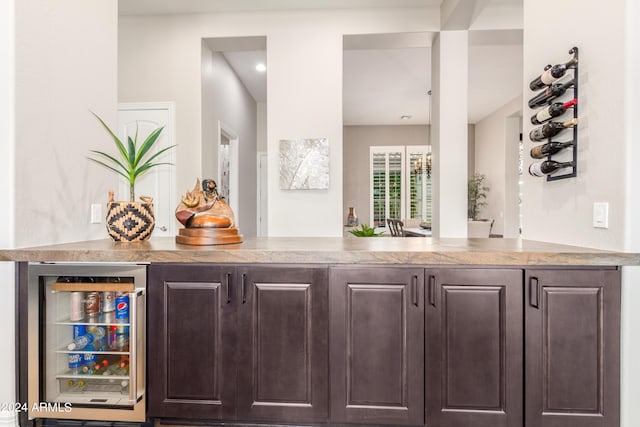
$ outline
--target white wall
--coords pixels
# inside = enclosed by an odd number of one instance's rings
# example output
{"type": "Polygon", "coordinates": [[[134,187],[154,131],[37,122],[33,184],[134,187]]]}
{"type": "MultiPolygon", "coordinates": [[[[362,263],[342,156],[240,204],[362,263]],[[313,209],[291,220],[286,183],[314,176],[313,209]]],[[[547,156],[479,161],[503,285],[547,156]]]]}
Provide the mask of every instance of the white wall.
{"type": "MultiPolygon", "coordinates": [[[[507,126],[508,118],[518,114],[522,109],[522,97],[520,95],[475,124],[475,172],[486,175],[487,184],[490,188],[486,201],[487,205],[481,211],[480,218],[487,218],[495,220],[491,233],[500,235],[504,234],[504,219],[505,213],[509,208],[506,203],[506,185],[507,167],[511,166],[517,170],[518,164],[518,157],[506,159],[508,145],[518,146],[518,133],[512,134],[512,128],[507,126]]],[[[517,155],[518,150],[509,152],[517,155]]],[[[513,175],[511,179],[519,179],[513,175]]]]}
{"type": "Polygon", "coordinates": [[[119,102],[170,100],[176,102],[176,136],[179,161],[176,168],[178,190],[192,188],[193,174],[202,172],[200,163],[202,138],[201,130],[200,63],[201,38],[214,37],[237,37],[263,35],[267,37],[268,87],[267,139],[269,171],[269,234],[273,236],[295,235],[342,236],[342,55],[342,35],[350,34],[433,31],[439,27],[439,13],[426,9],[309,11],[268,13],[264,12],[227,14],[138,17],[122,17],[119,26],[119,102]],[[327,137],[330,144],[330,190],[285,191],[279,189],[278,162],[278,143],[281,139],[327,137]]]}
{"type": "MultiPolygon", "coordinates": [[[[3,166],[0,170],[0,198],[3,202],[3,207],[0,211],[0,248],[13,248],[15,240],[15,178],[15,169],[14,156],[15,144],[15,108],[14,97],[15,67],[14,30],[15,23],[14,14],[14,0],[7,0],[0,3],[0,91],[3,95],[0,99],[0,151],[3,155],[3,166]]],[[[15,363],[14,359],[15,337],[14,273],[13,263],[5,262],[0,262],[0,322],[3,326],[0,330],[0,341],[6,351],[0,352],[0,366],[4,366],[0,373],[0,402],[16,402],[15,389],[15,363]]],[[[16,415],[14,411],[2,410],[0,414],[0,425],[16,425],[16,415]]]]}
{"type": "Polygon", "coordinates": [[[106,203],[108,189],[116,188],[117,180],[114,174],[88,161],[86,157],[90,149],[114,150],[113,143],[88,110],[95,111],[111,124],[116,124],[117,5],[111,0],[99,0],[88,2],[65,0],[44,3],[36,0],[22,0],[16,3],[16,124],[16,179],[16,245],[21,246],[94,239],[107,237],[104,224],[89,224],[91,203],[106,203]]]}
{"type": "MultiPolygon", "coordinates": [[[[218,172],[218,127],[220,123],[238,135],[238,190],[229,196],[238,198],[238,212],[235,212],[239,230],[246,237],[256,237],[257,212],[256,205],[257,196],[256,183],[256,156],[257,118],[256,103],[221,53],[211,51],[203,42],[202,51],[202,147],[201,164],[202,178],[212,178],[217,180],[218,172]]],[[[192,179],[194,183],[198,177],[194,174],[192,179]]]]}
{"type": "Polygon", "coordinates": [[[346,223],[346,217],[348,213],[348,207],[354,207],[360,223],[371,225],[370,214],[370,169],[369,146],[381,146],[430,145],[430,131],[428,125],[397,125],[393,126],[344,126],[344,159],[344,189],[342,211],[342,221],[346,223]]]}

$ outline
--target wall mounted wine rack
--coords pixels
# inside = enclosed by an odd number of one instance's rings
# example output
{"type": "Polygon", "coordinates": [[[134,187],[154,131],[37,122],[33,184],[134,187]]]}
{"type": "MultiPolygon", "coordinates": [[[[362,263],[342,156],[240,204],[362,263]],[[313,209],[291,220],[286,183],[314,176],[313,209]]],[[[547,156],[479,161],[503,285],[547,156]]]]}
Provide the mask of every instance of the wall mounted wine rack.
{"type": "MultiPolygon", "coordinates": [[[[562,155],[563,162],[571,162],[571,166],[566,167],[546,175],[547,181],[552,181],[575,177],[577,176],[578,128],[579,125],[575,125],[571,129],[573,133],[573,144],[563,149],[559,152],[555,154],[548,155],[545,160],[554,160],[553,157],[562,155]],[[571,150],[570,159],[566,157],[567,150],[571,150]]],[[[573,84],[567,88],[567,93],[572,90],[573,99],[578,100],[579,96],[578,92],[579,82],[578,47],[572,47],[568,53],[573,56],[572,60],[568,61],[573,63],[567,67],[567,73],[572,73],[573,76],[566,74],[557,81],[561,83],[573,80],[573,84]]],[[[535,144],[549,142],[561,142],[566,141],[565,137],[569,132],[565,130],[560,132],[558,135],[550,137],[545,141],[531,141],[535,144]],[[563,136],[563,141],[553,140],[557,137],[563,136]]],[[[562,102],[558,100],[565,95],[563,94],[555,98],[549,99],[545,104],[534,107],[534,115],[539,111],[549,106],[554,102],[562,102]]],[[[569,107],[571,111],[565,111],[561,117],[565,117],[572,111],[574,120],[578,118],[578,110],[579,102],[576,102],[573,106],[569,107]]],[[[543,91],[547,90],[548,86],[537,93],[530,101],[532,101],[543,91]]],[[[543,69],[547,72],[553,65],[548,65],[543,69]]]]}

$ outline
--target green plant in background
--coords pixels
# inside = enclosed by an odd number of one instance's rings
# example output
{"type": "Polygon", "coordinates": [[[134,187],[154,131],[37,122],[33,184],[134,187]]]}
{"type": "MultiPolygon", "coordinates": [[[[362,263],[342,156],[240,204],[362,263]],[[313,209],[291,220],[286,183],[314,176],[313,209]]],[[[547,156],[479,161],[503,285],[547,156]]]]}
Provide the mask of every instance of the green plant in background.
{"type": "Polygon", "coordinates": [[[355,236],[362,237],[375,237],[380,236],[384,233],[382,232],[376,233],[374,227],[369,227],[369,226],[365,224],[361,224],[361,229],[357,229],[356,227],[355,229],[348,231],[355,236]]]}
{"type": "Polygon", "coordinates": [[[478,220],[478,216],[482,207],[487,206],[486,200],[487,194],[490,189],[486,182],[486,176],[482,174],[476,173],[468,181],[468,218],[475,220],[478,220]]]}
{"type": "Polygon", "coordinates": [[[106,124],[98,115],[92,112],[113,140],[118,150],[119,158],[101,151],[93,150],[89,150],[94,154],[98,156],[98,159],[89,157],[89,159],[111,170],[117,174],[125,178],[129,184],[130,202],[135,201],[135,181],[142,175],[154,167],[162,165],[173,165],[165,162],[153,163],[157,158],[167,151],[176,146],[174,145],[164,148],[151,155],[150,151],[158,139],[164,127],[158,128],[151,132],[141,144],[138,144],[138,129],[132,139],[129,135],[126,146],[106,124]]]}

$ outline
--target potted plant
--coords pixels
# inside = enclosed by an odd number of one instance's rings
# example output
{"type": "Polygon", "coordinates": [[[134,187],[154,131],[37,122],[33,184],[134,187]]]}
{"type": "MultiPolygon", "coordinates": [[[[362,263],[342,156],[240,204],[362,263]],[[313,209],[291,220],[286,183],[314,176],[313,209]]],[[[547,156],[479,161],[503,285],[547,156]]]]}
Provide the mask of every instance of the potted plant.
{"type": "Polygon", "coordinates": [[[486,176],[482,174],[476,173],[468,181],[468,218],[471,220],[478,220],[478,217],[482,208],[487,205],[486,200],[489,187],[486,183],[486,176]]]}
{"type": "Polygon", "coordinates": [[[88,159],[107,168],[126,179],[129,184],[129,201],[114,201],[113,191],[109,191],[109,199],[107,205],[107,229],[110,236],[116,241],[122,241],[133,242],[146,240],[151,236],[155,223],[152,198],[145,196],[140,196],[141,202],[135,202],[135,183],[138,178],[156,166],[172,164],[155,160],[163,154],[176,146],[174,145],[164,148],[152,154],[151,150],[157,141],[164,127],[155,128],[140,144],[138,141],[138,133],[137,129],[133,138],[129,136],[125,145],[98,115],[92,112],[97,119],[110,136],[117,148],[117,154],[113,155],[97,150],[89,150],[95,156],[88,159]]]}
{"type": "Polygon", "coordinates": [[[370,227],[366,224],[361,224],[361,228],[360,229],[354,228],[355,229],[348,231],[355,236],[360,237],[377,237],[382,235],[384,233],[380,232],[376,232],[374,227],[370,227]]]}

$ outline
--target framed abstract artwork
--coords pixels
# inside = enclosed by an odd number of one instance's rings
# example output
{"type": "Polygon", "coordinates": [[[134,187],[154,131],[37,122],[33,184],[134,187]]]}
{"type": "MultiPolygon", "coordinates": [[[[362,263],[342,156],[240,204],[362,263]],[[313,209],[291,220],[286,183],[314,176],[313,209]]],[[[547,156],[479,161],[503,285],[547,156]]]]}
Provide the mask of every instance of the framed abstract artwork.
{"type": "Polygon", "coordinates": [[[302,138],[298,139],[279,140],[279,151],[280,189],[294,190],[309,189],[329,189],[329,168],[330,164],[329,155],[329,144],[327,138],[302,138]]]}

